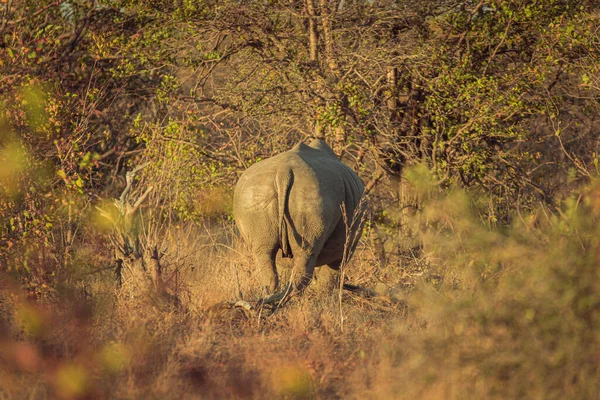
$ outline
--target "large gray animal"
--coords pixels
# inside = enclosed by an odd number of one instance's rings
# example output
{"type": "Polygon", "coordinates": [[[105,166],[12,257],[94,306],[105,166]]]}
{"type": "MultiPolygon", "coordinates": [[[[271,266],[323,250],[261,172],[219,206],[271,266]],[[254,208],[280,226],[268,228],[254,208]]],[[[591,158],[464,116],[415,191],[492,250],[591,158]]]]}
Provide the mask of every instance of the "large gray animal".
{"type": "Polygon", "coordinates": [[[353,170],[341,162],[330,147],[323,140],[315,139],[308,145],[300,142],[290,150],[255,164],[242,174],[236,186],[233,204],[234,217],[243,238],[250,245],[257,265],[271,271],[271,290],[276,291],[279,283],[275,258],[280,248],[284,257],[293,257],[294,271],[299,275],[295,285],[290,284],[282,291],[269,297],[264,303],[272,303],[282,300],[295,289],[299,293],[310,283],[316,266],[327,265],[337,271],[345,257],[350,258],[361,234],[363,222],[364,204],[361,200],[364,193],[364,184],[353,170]]]}

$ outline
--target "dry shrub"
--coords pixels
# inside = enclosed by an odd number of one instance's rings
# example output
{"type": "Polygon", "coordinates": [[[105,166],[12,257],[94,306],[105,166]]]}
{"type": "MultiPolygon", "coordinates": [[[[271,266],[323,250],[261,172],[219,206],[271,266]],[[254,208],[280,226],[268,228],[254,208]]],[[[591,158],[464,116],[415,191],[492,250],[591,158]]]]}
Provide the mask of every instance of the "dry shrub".
{"type": "Polygon", "coordinates": [[[597,182],[570,198],[554,214],[543,208],[531,215],[517,216],[511,228],[503,231],[489,229],[479,220],[473,200],[463,193],[452,193],[448,196],[433,196],[424,213],[427,228],[424,236],[425,248],[437,266],[442,281],[434,284],[423,283],[408,297],[414,319],[422,329],[415,331],[408,330],[402,340],[402,362],[397,371],[399,380],[411,382],[403,391],[406,398],[557,398],[594,398],[600,392],[598,361],[600,343],[598,339],[600,295],[600,255],[599,206],[600,186],[597,182]]]}

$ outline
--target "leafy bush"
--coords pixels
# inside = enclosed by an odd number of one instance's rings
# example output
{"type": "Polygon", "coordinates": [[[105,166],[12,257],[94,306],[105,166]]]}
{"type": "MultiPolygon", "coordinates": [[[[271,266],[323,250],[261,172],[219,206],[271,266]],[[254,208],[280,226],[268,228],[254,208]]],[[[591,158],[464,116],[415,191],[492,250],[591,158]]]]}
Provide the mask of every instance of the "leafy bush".
{"type": "Polygon", "coordinates": [[[572,196],[554,213],[544,208],[527,215],[515,215],[513,224],[505,230],[489,229],[479,218],[475,201],[460,191],[453,191],[447,197],[433,191],[423,214],[423,223],[427,226],[423,238],[425,251],[439,278],[429,283],[424,282],[407,298],[420,329],[402,339],[401,351],[405,358],[399,369],[421,383],[410,389],[432,394],[439,390],[449,395],[445,398],[594,398],[600,389],[600,372],[597,359],[600,348],[600,214],[600,181],[596,181],[572,196]]]}

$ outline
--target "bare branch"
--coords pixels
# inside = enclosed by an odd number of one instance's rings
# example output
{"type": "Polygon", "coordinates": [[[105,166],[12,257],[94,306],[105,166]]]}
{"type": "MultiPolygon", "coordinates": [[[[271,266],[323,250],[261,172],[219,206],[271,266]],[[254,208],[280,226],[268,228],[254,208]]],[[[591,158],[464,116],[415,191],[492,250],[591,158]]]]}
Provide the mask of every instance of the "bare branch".
{"type": "Polygon", "coordinates": [[[153,190],[153,186],[150,186],[150,187],[146,189],[146,191],[142,194],[131,208],[128,213],[129,215],[133,215],[137,210],[141,204],[147,197],[152,190],[153,190]]]}

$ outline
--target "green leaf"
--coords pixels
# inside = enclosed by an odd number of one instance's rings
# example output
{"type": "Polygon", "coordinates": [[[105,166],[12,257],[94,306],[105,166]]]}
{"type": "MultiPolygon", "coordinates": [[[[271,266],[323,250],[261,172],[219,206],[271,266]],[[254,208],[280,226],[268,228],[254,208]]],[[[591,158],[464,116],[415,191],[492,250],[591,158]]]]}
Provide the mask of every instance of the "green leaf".
{"type": "Polygon", "coordinates": [[[590,81],[590,79],[588,75],[584,73],[581,78],[581,80],[584,85],[588,85],[590,81]]]}

